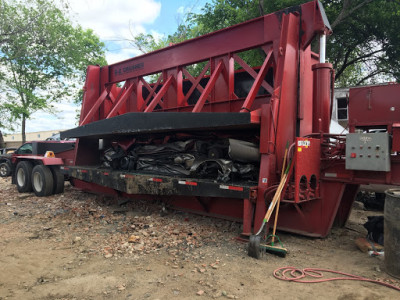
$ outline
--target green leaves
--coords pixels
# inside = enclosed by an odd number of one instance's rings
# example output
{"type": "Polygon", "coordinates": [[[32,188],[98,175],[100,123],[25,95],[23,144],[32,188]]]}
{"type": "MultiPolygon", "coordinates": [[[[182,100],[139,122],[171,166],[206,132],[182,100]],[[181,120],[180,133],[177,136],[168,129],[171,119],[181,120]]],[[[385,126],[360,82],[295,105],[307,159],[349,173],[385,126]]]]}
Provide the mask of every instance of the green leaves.
{"type": "MultiPolygon", "coordinates": [[[[82,84],[86,69],[89,64],[96,64],[105,65],[104,45],[91,30],[85,30],[78,26],[73,26],[62,10],[57,7],[49,0],[36,0],[29,3],[15,2],[0,0],[0,90],[3,96],[0,100],[0,111],[6,112],[11,123],[20,120],[24,123],[33,113],[39,110],[54,111],[51,104],[78,94],[76,83],[82,84]]],[[[2,126],[6,126],[3,121],[2,126]]]]}
{"type": "MultiPolygon", "coordinates": [[[[336,72],[336,85],[341,87],[346,86],[397,80],[400,81],[400,2],[391,0],[321,0],[334,31],[333,35],[327,39],[327,60],[332,63],[336,72]]],[[[154,40],[151,36],[146,36],[146,40],[137,39],[138,45],[143,45],[141,50],[145,52],[152,51],[166,45],[170,42],[174,43],[214,31],[269,13],[306,2],[305,0],[213,0],[209,3],[206,3],[200,14],[188,14],[183,25],[179,26],[176,33],[159,42],[154,40]]],[[[260,50],[240,54],[243,59],[252,66],[259,66],[263,54],[260,50]]]]}

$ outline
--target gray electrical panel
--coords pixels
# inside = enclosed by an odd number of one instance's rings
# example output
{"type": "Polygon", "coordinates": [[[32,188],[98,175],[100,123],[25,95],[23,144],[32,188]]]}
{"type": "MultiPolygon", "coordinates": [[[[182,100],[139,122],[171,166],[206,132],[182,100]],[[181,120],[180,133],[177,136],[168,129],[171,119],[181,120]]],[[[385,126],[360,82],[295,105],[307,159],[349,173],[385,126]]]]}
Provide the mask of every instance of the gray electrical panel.
{"type": "Polygon", "coordinates": [[[390,159],[389,136],[387,132],[382,132],[378,133],[351,133],[346,135],[346,169],[351,170],[385,171],[390,171],[390,159]]]}

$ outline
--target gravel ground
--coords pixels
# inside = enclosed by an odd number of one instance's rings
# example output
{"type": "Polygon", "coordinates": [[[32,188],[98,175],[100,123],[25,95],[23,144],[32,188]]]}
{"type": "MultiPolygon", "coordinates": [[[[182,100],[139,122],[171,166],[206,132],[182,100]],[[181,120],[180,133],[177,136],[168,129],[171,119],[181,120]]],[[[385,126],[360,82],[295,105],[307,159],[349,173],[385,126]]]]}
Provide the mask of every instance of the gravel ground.
{"type": "Polygon", "coordinates": [[[382,259],[360,252],[354,244],[355,238],[365,236],[366,232],[362,225],[367,220],[367,216],[378,213],[365,211],[356,203],[349,221],[344,228],[334,228],[326,239],[312,239],[283,233],[279,234],[285,245],[290,251],[286,258],[264,255],[259,261],[248,257],[246,244],[240,243],[235,239],[241,231],[241,224],[164,209],[162,203],[147,201],[132,201],[116,203],[111,199],[82,192],[73,188],[68,183],[64,194],[41,198],[36,197],[32,194],[19,194],[9,178],[0,178],[0,295],[0,299],[209,299],[316,299],[394,299],[400,297],[400,293],[392,289],[371,283],[356,281],[336,281],[314,284],[288,282],[276,280],[272,274],[275,269],[285,266],[327,268],[375,279],[400,286],[400,282],[385,273],[382,259]]]}

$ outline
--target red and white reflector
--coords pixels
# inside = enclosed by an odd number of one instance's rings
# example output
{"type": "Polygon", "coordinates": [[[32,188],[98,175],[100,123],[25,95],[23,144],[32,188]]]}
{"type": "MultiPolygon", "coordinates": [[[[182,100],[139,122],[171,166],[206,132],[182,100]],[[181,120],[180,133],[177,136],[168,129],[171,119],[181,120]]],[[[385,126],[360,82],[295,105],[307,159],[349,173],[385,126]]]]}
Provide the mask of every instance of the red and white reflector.
{"type": "Polygon", "coordinates": [[[164,181],[160,178],[149,178],[148,181],[155,182],[162,182],[164,181]]]}
{"type": "Polygon", "coordinates": [[[219,188],[221,189],[230,190],[239,191],[243,191],[243,187],[233,186],[224,185],[220,185],[219,188]]]}
{"type": "Polygon", "coordinates": [[[178,184],[184,185],[197,186],[197,182],[187,181],[178,181],[178,184]]]}

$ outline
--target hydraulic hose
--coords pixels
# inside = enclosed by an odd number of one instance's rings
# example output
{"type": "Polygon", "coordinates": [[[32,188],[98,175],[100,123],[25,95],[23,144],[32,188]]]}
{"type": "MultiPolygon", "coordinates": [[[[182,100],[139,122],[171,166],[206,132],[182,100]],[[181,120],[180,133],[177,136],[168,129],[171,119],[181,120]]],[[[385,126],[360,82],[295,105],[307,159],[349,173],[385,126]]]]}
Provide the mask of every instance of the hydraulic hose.
{"type": "Polygon", "coordinates": [[[347,280],[364,281],[373,283],[381,285],[400,291],[399,287],[384,282],[363,277],[342,272],[328,269],[316,268],[308,268],[300,269],[290,266],[282,267],[274,270],[273,275],[277,279],[285,281],[290,281],[302,283],[315,283],[332,281],[339,280],[347,280]],[[323,273],[328,273],[338,275],[343,275],[343,276],[327,278],[323,278],[323,273]],[[303,280],[308,276],[317,279],[311,280],[303,280]]]}

